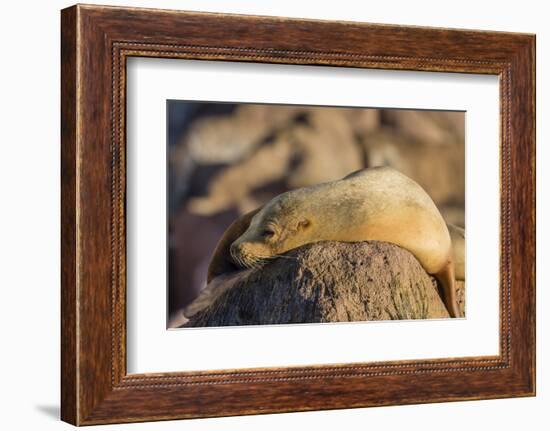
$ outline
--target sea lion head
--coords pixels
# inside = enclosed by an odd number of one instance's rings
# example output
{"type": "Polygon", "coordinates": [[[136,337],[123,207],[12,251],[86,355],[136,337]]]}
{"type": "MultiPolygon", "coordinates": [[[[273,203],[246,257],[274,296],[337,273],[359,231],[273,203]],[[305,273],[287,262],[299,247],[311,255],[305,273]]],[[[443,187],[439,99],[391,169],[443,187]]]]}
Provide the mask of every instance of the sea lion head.
{"type": "Polygon", "coordinates": [[[248,228],[230,247],[231,257],[236,264],[245,268],[252,268],[261,266],[269,260],[278,257],[283,253],[311,241],[312,218],[306,213],[295,196],[291,195],[287,192],[275,198],[263,207],[252,219],[248,228]]]}

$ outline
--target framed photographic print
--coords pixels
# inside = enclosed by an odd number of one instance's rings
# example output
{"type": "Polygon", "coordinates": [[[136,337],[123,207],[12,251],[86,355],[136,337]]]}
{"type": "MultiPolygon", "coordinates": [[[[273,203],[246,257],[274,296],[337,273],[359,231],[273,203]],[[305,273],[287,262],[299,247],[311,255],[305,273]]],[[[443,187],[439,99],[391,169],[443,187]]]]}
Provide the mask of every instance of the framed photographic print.
{"type": "Polygon", "coordinates": [[[526,396],[535,394],[535,79],[535,36],[522,34],[80,5],[62,10],[62,420],[80,425],[526,396]]]}

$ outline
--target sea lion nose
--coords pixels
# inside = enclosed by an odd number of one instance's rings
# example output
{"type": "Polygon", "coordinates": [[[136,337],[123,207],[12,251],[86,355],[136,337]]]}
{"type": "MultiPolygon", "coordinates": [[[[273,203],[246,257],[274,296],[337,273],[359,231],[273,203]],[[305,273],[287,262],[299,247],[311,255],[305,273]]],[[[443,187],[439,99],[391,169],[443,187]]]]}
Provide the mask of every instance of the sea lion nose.
{"type": "Polygon", "coordinates": [[[232,243],[230,247],[230,253],[233,254],[239,254],[241,250],[241,246],[240,244],[232,243]]]}

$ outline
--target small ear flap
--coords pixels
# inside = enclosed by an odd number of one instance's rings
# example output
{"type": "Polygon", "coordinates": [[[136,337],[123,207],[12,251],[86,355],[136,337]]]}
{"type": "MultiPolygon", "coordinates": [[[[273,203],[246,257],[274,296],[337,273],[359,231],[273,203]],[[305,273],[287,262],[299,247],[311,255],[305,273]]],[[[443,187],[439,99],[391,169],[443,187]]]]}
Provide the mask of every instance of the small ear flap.
{"type": "Polygon", "coordinates": [[[298,225],[298,229],[301,230],[302,230],[310,226],[311,223],[310,222],[308,219],[303,219],[299,221],[298,225]]]}

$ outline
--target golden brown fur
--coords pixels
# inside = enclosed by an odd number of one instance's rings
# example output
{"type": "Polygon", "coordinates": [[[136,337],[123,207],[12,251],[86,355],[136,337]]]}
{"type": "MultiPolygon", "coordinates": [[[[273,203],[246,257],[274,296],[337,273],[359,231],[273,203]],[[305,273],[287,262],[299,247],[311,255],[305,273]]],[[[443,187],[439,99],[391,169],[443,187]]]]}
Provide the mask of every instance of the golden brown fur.
{"type": "Polygon", "coordinates": [[[453,253],[453,261],[455,269],[455,276],[456,280],[465,281],[465,233],[464,229],[457,226],[449,223],[448,225],[449,232],[451,237],[453,253]]]}

